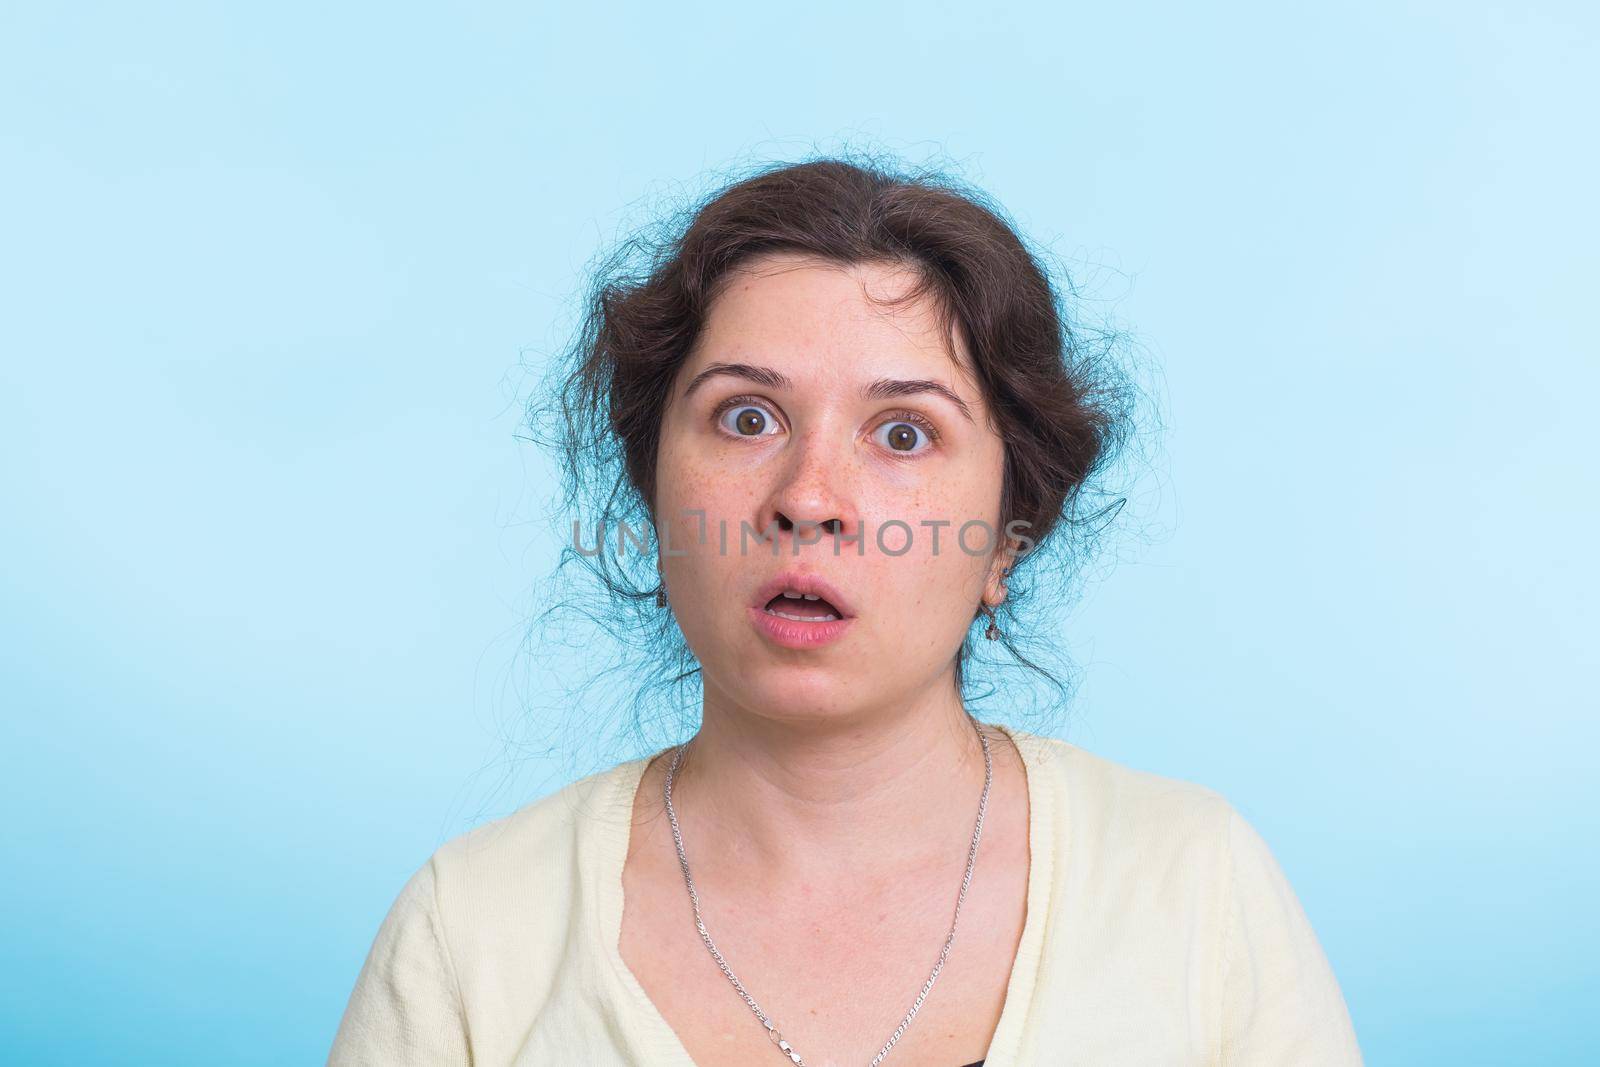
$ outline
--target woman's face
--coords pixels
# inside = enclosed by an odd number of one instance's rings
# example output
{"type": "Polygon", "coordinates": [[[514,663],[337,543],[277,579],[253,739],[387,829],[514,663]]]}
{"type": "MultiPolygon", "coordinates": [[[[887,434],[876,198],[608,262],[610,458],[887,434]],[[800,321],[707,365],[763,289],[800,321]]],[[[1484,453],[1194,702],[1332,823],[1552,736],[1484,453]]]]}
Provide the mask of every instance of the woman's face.
{"type": "Polygon", "coordinates": [[[702,670],[707,699],[771,718],[793,719],[910,705],[953,692],[954,656],[984,598],[995,605],[1003,598],[1004,522],[999,512],[1004,456],[960,334],[945,337],[929,299],[896,309],[873,305],[862,288],[880,298],[898,295],[916,280],[907,268],[888,264],[842,266],[790,253],[756,259],[729,279],[671,389],[658,451],[657,536],[669,603],[702,670]],[[837,592],[834,614],[824,600],[778,600],[773,608],[804,620],[774,616],[762,589],[787,576],[819,578],[837,592]]]}

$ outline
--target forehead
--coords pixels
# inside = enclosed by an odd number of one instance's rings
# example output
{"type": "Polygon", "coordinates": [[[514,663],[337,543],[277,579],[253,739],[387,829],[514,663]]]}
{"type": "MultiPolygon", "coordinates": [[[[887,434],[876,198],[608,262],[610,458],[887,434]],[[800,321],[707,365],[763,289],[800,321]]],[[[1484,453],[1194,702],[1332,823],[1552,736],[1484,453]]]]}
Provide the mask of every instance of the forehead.
{"type": "Polygon", "coordinates": [[[715,358],[725,358],[731,348],[770,364],[784,363],[797,370],[831,371],[845,377],[863,377],[893,370],[943,371],[947,376],[970,377],[971,359],[957,323],[943,321],[937,299],[931,291],[907,302],[888,303],[908,295],[921,276],[908,265],[877,262],[842,264],[793,253],[775,253],[756,258],[729,272],[719,287],[685,370],[715,358]]]}

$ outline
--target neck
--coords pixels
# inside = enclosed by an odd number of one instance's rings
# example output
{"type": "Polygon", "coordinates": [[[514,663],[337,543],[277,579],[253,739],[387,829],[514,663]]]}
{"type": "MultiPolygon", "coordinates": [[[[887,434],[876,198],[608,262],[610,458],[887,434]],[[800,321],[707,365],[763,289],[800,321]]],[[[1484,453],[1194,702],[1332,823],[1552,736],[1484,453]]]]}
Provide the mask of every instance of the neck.
{"type": "Polygon", "coordinates": [[[830,889],[829,879],[859,883],[862,878],[894,878],[920,866],[945,867],[969,845],[986,774],[981,740],[952,686],[947,696],[845,716],[776,720],[707,696],[701,728],[689,744],[673,780],[673,803],[695,868],[727,864],[766,884],[797,882],[830,889]]]}

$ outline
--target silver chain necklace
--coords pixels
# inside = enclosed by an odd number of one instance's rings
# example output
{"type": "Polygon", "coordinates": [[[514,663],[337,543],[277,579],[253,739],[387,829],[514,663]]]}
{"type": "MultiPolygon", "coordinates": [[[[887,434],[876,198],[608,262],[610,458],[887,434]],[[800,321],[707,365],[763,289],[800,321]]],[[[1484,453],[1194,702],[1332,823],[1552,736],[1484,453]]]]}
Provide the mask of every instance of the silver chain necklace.
{"type": "MultiPolygon", "coordinates": [[[[715,945],[702,920],[699,897],[693,882],[671,796],[673,778],[689,742],[684,742],[677,750],[667,772],[664,790],[666,807],[673,833],[679,861],[693,906],[696,926],[702,939],[720,968],[764,1026],[771,1041],[794,1064],[804,1067],[803,1061],[784,1038],[770,1018],[758,1005],[732,971],[715,945]]],[[[905,1017],[871,1063],[871,1067],[879,1065],[909,1026],[940,973],[953,943],[961,905],[967,891],[975,864],[992,777],[992,765],[987,737],[977,729],[985,760],[985,780],[966,866],[950,930],[931,973],[905,1017]]]]}

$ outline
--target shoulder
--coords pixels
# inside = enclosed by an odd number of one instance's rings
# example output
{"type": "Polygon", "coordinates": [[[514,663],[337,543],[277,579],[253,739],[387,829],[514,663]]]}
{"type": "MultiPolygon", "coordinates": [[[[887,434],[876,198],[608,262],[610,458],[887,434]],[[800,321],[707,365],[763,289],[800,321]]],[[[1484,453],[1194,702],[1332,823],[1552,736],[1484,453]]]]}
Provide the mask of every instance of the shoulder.
{"type": "Polygon", "coordinates": [[[446,877],[512,866],[520,867],[530,860],[557,856],[610,825],[620,783],[637,761],[628,760],[584,776],[506,815],[484,823],[443,843],[431,858],[439,874],[446,877]]]}
{"type": "Polygon", "coordinates": [[[329,1064],[464,1064],[473,1058],[466,1035],[475,1028],[474,1007],[516,989],[531,1004],[549,995],[572,925],[582,920],[585,906],[598,890],[600,861],[628,831],[617,805],[639,761],[627,761],[573,782],[509,814],[445,842],[410,876],[393,903],[368,954],[337,1035],[329,1064]]]}
{"type": "Polygon", "coordinates": [[[559,939],[571,917],[599,888],[590,872],[600,870],[603,857],[626,845],[630,797],[625,797],[627,783],[636,776],[643,759],[625,761],[578,779],[504,817],[489,821],[442,844],[429,859],[441,923],[452,949],[465,957],[490,949],[511,931],[536,941],[559,939]]]}
{"type": "Polygon", "coordinates": [[[1037,842],[1044,847],[1052,902],[1073,911],[1056,944],[1075,971],[1095,974],[1100,987],[1145,997],[1152,967],[1169,966],[1170,972],[1214,975],[1205,994],[1219,1030],[1221,1062],[1361,1064],[1361,1056],[1341,991],[1300,902],[1265,839],[1220,791],[1193,781],[1137,769],[1062,740],[1028,734],[1016,738],[1032,773],[1037,773],[1043,830],[1037,842]]]}
{"type": "Polygon", "coordinates": [[[1069,807],[1068,817],[1078,833],[1095,832],[1125,838],[1174,841],[1200,836],[1223,845],[1236,810],[1221,792],[1202,783],[1132,767],[1067,741],[1023,731],[1012,731],[1025,755],[1030,773],[1039,772],[1050,792],[1069,807]]]}
{"type": "Polygon", "coordinates": [[[1194,781],[1139,769],[1060,739],[1025,733],[1016,739],[1037,782],[1031,792],[1041,807],[1035,825],[1038,845],[1049,850],[1058,883],[1071,883],[1077,898],[1115,909],[1135,906],[1174,913],[1183,922],[1214,923],[1219,917],[1229,881],[1230,845],[1236,813],[1232,804],[1217,790],[1194,781]]]}

